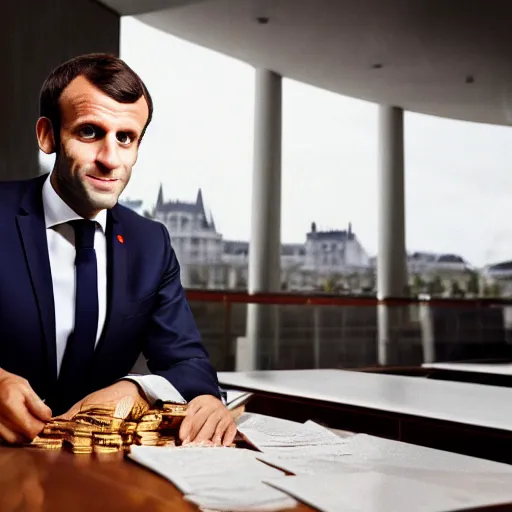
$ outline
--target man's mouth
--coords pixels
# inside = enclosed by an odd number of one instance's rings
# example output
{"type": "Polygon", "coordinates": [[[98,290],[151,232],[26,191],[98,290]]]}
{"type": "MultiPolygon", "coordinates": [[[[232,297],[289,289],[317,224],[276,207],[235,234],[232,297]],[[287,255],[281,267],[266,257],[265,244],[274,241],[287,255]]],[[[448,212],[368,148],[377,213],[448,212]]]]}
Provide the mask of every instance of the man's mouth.
{"type": "Polygon", "coordinates": [[[109,192],[114,192],[114,186],[119,180],[115,178],[99,177],[91,175],[86,175],[86,178],[89,179],[94,188],[100,191],[109,192]]]}
{"type": "Polygon", "coordinates": [[[115,178],[111,178],[92,176],[94,175],[86,175],[89,177],[93,179],[105,182],[110,182],[117,181],[117,179],[115,178]]]}

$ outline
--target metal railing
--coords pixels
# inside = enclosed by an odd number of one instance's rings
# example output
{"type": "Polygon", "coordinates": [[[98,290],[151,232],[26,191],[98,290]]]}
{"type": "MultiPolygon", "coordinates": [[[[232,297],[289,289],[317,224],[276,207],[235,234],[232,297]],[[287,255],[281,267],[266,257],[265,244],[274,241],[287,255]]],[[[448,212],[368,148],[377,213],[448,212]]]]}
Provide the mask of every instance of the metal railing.
{"type": "Polygon", "coordinates": [[[189,289],[186,293],[204,342],[218,371],[237,369],[237,353],[247,335],[247,315],[250,305],[257,305],[265,314],[265,328],[258,332],[259,359],[258,368],[265,369],[320,368],[355,368],[376,365],[419,365],[424,362],[478,359],[507,359],[511,357],[512,341],[512,299],[436,299],[395,298],[379,299],[374,297],[277,293],[256,293],[189,289]]]}

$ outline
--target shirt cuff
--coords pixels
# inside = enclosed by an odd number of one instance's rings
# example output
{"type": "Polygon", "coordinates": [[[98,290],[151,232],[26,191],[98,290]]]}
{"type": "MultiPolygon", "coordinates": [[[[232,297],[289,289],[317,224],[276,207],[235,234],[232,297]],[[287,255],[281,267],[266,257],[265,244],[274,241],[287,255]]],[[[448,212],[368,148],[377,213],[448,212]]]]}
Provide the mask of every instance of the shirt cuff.
{"type": "Polygon", "coordinates": [[[152,406],[158,401],[183,404],[188,403],[171,383],[163,377],[158,375],[128,375],[121,380],[129,380],[137,384],[144,394],[147,401],[152,406]]]}

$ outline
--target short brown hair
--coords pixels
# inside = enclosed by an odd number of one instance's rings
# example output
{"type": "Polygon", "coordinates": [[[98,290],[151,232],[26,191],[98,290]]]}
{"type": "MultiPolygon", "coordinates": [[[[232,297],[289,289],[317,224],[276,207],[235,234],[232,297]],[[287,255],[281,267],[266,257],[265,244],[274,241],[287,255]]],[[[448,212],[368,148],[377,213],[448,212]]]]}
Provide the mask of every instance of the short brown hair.
{"type": "Polygon", "coordinates": [[[113,55],[102,53],[92,53],[76,57],[61,64],[50,73],[43,84],[40,95],[40,116],[50,119],[52,125],[57,147],[57,152],[60,144],[60,124],[61,118],[59,104],[60,97],[65,88],[78,76],[83,76],[111,98],[121,103],[134,103],[143,95],[148,105],[149,113],[148,118],[140,137],[139,142],[142,138],[151,120],[153,111],[153,103],[149,92],[140,77],[121,59],[113,55]]]}

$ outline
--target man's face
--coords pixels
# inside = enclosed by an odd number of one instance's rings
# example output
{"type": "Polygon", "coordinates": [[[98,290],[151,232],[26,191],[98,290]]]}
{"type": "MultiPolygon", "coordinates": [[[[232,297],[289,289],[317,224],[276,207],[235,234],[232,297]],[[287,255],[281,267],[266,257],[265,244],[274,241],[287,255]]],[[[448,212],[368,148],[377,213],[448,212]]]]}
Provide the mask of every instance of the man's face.
{"type": "Polygon", "coordinates": [[[95,216],[99,211],[113,207],[129,181],[132,168],[137,159],[139,141],[149,114],[146,100],[142,97],[134,103],[120,103],[109,97],[83,77],[79,76],[70,83],[63,92],[60,99],[61,124],[60,135],[60,145],[52,177],[52,184],[64,201],[77,213],[87,218],[95,216]]]}

